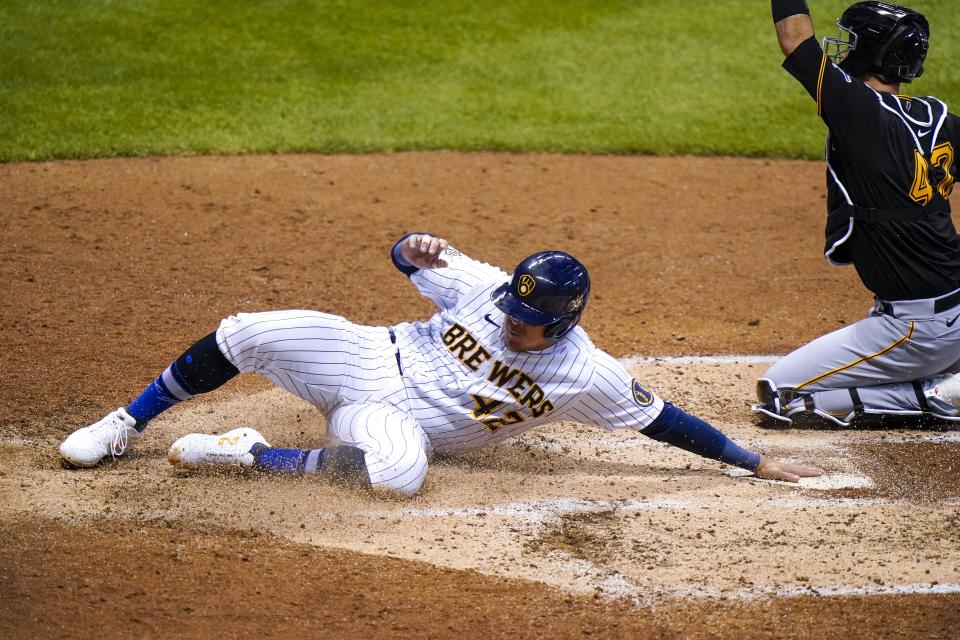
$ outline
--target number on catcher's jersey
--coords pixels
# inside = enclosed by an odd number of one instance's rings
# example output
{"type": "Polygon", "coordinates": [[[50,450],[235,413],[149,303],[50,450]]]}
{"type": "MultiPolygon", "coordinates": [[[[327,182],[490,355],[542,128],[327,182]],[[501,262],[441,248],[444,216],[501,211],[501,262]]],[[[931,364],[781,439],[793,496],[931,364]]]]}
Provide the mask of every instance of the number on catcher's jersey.
{"type": "Polygon", "coordinates": [[[934,188],[945,200],[950,197],[954,183],[954,178],[950,172],[954,157],[954,150],[951,142],[944,142],[934,148],[929,162],[919,150],[914,150],[915,158],[915,174],[910,193],[911,199],[924,206],[931,201],[934,195],[934,188]],[[930,177],[931,165],[940,168],[943,172],[943,178],[935,185],[931,184],[930,177]]]}

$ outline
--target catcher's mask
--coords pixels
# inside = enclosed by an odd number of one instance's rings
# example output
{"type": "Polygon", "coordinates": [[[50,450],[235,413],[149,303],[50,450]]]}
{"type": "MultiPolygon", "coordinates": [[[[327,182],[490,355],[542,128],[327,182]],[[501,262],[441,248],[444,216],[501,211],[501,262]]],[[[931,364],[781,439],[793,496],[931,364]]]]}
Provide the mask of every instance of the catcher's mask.
{"type": "Polygon", "coordinates": [[[891,80],[908,83],[922,74],[929,41],[929,23],[923,14],[905,7],[878,1],[857,2],[848,8],[837,21],[839,36],[826,36],[823,41],[823,48],[828,57],[850,75],[857,77],[865,73],[874,73],[891,80]]]}
{"type": "Polygon", "coordinates": [[[586,267],[569,254],[559,251],[545,251],[536,253],[521,261],[515,270],[510,282],[505,283],[492,292],[491,299],[501,311],[518,321],[530,325],[547,325],[544,335],[547,340],[559,339],[575,327],[581,318],[589,297],[590,282],[586,267]]]}

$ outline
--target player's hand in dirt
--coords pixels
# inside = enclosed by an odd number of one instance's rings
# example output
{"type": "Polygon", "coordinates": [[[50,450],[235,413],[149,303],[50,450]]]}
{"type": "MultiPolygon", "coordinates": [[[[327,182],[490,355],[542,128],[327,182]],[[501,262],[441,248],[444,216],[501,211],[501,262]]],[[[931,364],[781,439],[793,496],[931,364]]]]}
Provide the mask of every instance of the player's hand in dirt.
{"type": "Polygon", "coordinates": [[[422,269],[442,268],[447,266],[447,262],[439,257],[441,252],[449,246],[447,240],[426,234],[414,234],[409,236],[399,250],[404,258],[415,267],[422,269]]]}
{"type": "Polygon", "coordinates": [[[755,471],[755,475],[759,478],[797,483],[802,477],[818,477],[824,474],[823,470],[817,467],[788,464],[765,456],[761,456],[761,460],[755,471]]]}

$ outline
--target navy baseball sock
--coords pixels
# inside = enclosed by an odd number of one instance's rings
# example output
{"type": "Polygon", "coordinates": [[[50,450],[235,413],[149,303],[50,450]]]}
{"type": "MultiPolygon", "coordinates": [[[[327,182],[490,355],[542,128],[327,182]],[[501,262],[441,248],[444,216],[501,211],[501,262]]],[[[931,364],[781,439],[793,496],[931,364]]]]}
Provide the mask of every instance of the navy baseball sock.
{"type": "Polygon", "coordinates": [[[327,452],[326,448],[310,450],[290,448],[271,448],[258,443],[250,450],[254,455],[254,467],[261,470],[296,475],[317,474],[322,467],[327,452]]]}
{"type": "Polygon", "coordinates": [[[271,448],[259,443],[250,448],[254,458],[254,467],[261,470],[296,475],[319,475],[331,481],[356,488],[370,489],[371,484],[366,464],[364,451],[358,447],[343,445],[310,450],[282,448],[271,448]]]}
{"type": "Polygon", "coordinates": [[[215,332],[204,337],[188,349],[159,376],[125,409],[137,421],[136,430],[143,431],[149,421],[172,406],[195,395],[216,390],[240,372],[226,359],[218,348],[215,332]]]}

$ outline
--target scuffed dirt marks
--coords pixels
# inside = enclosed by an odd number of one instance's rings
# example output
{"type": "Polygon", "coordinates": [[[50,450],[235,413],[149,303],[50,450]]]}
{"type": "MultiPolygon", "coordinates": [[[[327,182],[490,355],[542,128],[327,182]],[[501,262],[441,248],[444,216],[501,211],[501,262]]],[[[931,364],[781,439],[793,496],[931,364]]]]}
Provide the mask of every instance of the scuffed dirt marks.
{"type": "Polygon", "coordinates": [[[960,506],[960,442],[926,441],[905,442],[889,436],[877,442],[855,444],[848,447],[848,451],[858,459],[858,465],[873,481],[875,485],[872,489],[839,491],[836,495],[846,497],[873,497],[905,500],[922,505],[954,501],[960,506]]]}
{"type": "Polygon", "coordinates": [[[614,510],[605,510],[599,512],[566,514],[561,516],[558,523],[547,525],[536,539],[529,541],[526,546],[528,550],[538,553],[547,553],[553,551],[559,551],[578,559],[594,563],[607,563],[615,553],[620,552],[623,542],[623,535],[619,520],[614,510]]]}

